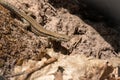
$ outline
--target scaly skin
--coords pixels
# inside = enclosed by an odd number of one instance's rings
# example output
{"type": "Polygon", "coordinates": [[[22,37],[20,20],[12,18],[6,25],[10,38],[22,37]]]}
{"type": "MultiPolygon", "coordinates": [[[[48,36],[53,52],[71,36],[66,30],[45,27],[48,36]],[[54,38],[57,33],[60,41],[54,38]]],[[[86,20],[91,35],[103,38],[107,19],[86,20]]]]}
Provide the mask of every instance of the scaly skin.
{"type": "Polygon", "coordinates": [[[69,37],[68,36],[63,34],[59,34],[54,32],[49,31],[45,29],[39,24],[31,17],[26,14],[25,13],[20,11],[12,5],[9,3],[3,0],[0,0],[0,4],[9,10],[14,13],[18,16],[25,19],[26,20],[31,24],[33,28],[39,32],[38,35],[39,35],[50,38],[60,41],[68,41],[69,39],[69,37]]]}

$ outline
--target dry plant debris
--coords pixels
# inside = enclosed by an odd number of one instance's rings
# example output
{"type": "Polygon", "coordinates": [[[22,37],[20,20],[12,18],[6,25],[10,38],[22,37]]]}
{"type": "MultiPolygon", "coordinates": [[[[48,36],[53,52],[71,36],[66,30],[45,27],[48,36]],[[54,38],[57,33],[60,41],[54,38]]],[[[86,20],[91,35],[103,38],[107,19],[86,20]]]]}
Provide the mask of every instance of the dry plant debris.
{"type": "Polygon", "coordinates": [[[63,73],[64,69],[63,68],[59,66],[57,72],[55,74],[55,79],[53,80],[63,80],[63,73]]]}
{"type": "MultiPolygon", "coordinates": [[[[79,55],[75,54],[77,55],[66,56],[61,54],[62,55],[58,55],[61,56],[56,62],[45,67],[40,69],[41,70],[36,69],[39,70],[35,72],[28,78],[31,80],[45,80],[49,79],[52,80],[56,79],[54,80],[60,80],[58,79],[63,80],[61,79],[66,80],[71,80],[69,79],[76,80],[103,80],[108,79],[106,80],[111,80],[111,78],[113,78],[117,79],[118,73],[114,73],[118,71],[117,69],[116,71],[116,69],[120,62],[119,62],[114,65],[112,65],[115,61],[114,62],[111,58],[109,61],[105,60],[102,60],[96,59],[92,57],[90,57],[88,58],[83,55],[79,55]],[[113,76],[114,74],[114,78],[113,76]]],[[[24,64],[26,65],[21,66],[21,69],[20,67],[16,67],[16,70],[23,71],[21,70],[25,68],[23,67],[29,68],[27,69],[32,69],[27,67],[31,65],[28,64],[31,64],[32,65],[31,61],[28,62],[24,64]]],[[[42,62],[34,62],[34,64],[38,64],[40,65],[45,61],[40,61],[42,62]]],[[[20,78],[22,77],[18,76],[17,80],[22,79],[20,78]]],[[[34,68],[39,66],[37,65],[35,65],[34,68]]]]}
{"type": "Polygon", "coordinates": [[[42,65],[31,68],[29,68],[29,69],[24,71],[24,73],[23,71],[21,75],[23,76],[19,76],[21,77],[16,79],[19,80],[27,80],[31,74],[35,72],[36,71],[37,71],[50,64],[58,60],[55,58],[51,58],[49,59],[41,64],[42,65]]]}

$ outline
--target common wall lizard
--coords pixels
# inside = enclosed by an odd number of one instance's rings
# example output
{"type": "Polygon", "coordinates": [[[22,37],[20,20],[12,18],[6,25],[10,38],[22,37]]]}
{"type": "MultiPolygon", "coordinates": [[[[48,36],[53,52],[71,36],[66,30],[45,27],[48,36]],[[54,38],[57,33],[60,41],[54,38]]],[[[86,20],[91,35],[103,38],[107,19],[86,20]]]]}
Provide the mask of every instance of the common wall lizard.
{"type": "Polygon", "coordinates": [[[61,40],[64,41],[68,41],[69,39],[69,37],[67,35],[61,34],[47,30],[45,29],[31,17],[29,16],[25,13],[19,10],[15,7],[9,3],[3,0],[0,0],[0,4],[4,7],[6,8],[17,15],[18,16],[25,19],[26,20],[31,24],[33,28],[39,32],[38,36],[39,35],[40,35],[50,38],[61,41],[61,40]]]}

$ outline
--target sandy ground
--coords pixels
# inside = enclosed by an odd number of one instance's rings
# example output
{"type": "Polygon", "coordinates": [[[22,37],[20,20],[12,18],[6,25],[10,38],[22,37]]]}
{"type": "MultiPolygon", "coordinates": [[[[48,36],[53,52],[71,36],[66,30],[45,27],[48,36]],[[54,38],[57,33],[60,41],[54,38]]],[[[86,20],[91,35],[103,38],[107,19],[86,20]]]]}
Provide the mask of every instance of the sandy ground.
{"type": "MultiPolygon", "coordinates": [[[[114,71],[114,67],[116,67],[120,65],[120,59],[117,57],[120,57],[120,39],[118,31],[117,31],[109,26],[101,15],[96,14],[96,12],[86,7],[87,6],[81,3],[77,4],[74,1],[70,0],[65,0],[67,1],[61,0],[5,0],[10,3],[19,9],[32,17],[41,25],[46,29],[55,32],[68,35],[68,36],[72,36],[70,40],[66,42],[62,41],[62,42],[48,40],[47,37],[44,37],[38,36],[31,31],[31,26],[25,26],[26,24],[18,18],[18,16],[14,14],[5,8],[1,6],[0,7],[0,75],[2,75],[8,79],[15,80],[23,80],[23,78],[19,77],[10,77],[10,76],[18,73],[25,70],[29,69],[31,65],[36,64],[36,67],[37,66],[42,64],[46,59],[45,60],[43,59],[46,54],[48,54],[53,57],[57,57],[58,61],[57,62],[52,64],[46,68],[43,68],[43,70],[39,70],[37,74],[39,74],[40,75],[33,74],[29,80],[63,80],[103,80],[107,78],[108,80],[115,80],[112,75],[112,79],[111,79],[110,75],[111,73],[118,76],[118,75],[119,74],[114,71]],[[60,77],[60,73],[56,79],[55,73],[57,70],[59,66],[63,68],[66,70],[62,73],[60,77]],[[110,62],[111,66],[107,64],[107,68],[102,68],[106,65],[107,61],[110,62]],[[108,75],[105,75],[104,73],[105,69],[108,73],[108,75]],[[92,69],[91,71],[89,70],[92,69]],[[102,77],[105,76],[107,77],[102,77]],[[109,79],[108,78],[109,75],[109,79]]],[[[35,66],[32,66],[33,69],[35,66]]]]}

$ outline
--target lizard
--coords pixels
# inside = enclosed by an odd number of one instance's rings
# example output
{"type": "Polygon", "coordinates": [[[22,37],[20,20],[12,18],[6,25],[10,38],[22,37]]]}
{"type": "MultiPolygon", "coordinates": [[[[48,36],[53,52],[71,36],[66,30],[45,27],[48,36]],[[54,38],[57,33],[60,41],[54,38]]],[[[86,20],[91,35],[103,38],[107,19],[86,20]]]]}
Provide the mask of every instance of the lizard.
{"type": "Polygon", "coordinates": [[[67,41],[71,38],[67,35],[63,34],[61,34],[44,29],[39,23],[38,23],[30,16],[29,16],[25,13],[19,10],[15,7],[9,3],[3,0],[0,0],[0,4],[4,7],[6,8],[17,15],[19,17],[24,19],[30,23],[31,26],[32,24],[32,26],[38,33],[36,34],[46,37],[59,41],[67,41]]]}

